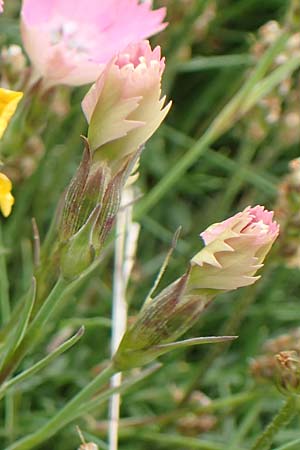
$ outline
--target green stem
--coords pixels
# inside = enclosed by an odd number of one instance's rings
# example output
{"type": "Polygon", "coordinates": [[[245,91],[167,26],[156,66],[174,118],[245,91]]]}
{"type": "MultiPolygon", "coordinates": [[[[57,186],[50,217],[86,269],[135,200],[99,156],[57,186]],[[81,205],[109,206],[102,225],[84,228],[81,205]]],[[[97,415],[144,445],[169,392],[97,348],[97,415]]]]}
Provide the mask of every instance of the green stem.
{"type": "Polygon", "coordinates": [[[55,359],[74,345],[75,345],[82,336],[84,332],[84,328],[82,326],[77,333],[58,347],[51,353],[41,360],[31,366],[26,370],[20,373],[6,382],[1,385],[0,390],[0,400],[6,393],[6,392],[16,385],[31,377],[33,375],[43,369],[47,366],[55,359]]]}
{"type": "Polygon", "coordinates": [[[61,278],[57,282],[30,326],[23,340],[10,359],[4,365],[0,373],[0,384],[4,382],[7,378],[16,368],[28,352],[36,343],[40,336],[40,333],[46,323],[49,319],[56,305],[63,295],[69,283],[61,278]]]}
{"type": "Polygon", "coordinates": [[[101,388],[104,383],[106,383],[115,372],[115,370],[112,364],[111,364],[93,380],[70,401],[51,419],[43,426],[35,432],[9,446],[6,450],[29,450],[53,436],[58,431],[64,426],[68,424],[73,418],[75,409],[79,409],[82,404],[89,399],[101,388]]]}
{"type": "Polygon", "coordinates": [[[295,439],[297,440],[294,440],[275,449],[273,450],[299,450],[300,446],[300,439],[295,439]]]}
{"type": "Polygon", "coordinates": [[[9,289],[9,285],[7,273],[6,261],[5,248],[3,238],[2,224],[0,221],[0,297],[1,319],[1,324],[3,324],[9,320],[10,314],[9,289]]]}
{"type": "MultiPolygon", "coordinates": [[[[250,166],[240,167],[239,162],[217,151],[215,151],[209,147],[203,155],[203,158],[210,163],[221,168],[231,175],[239,171],[241,177],[247,180],[247,183],[258,189],[262,189],[269,195],[275,197],[277,194],[277,189],[275,184],[275,180],[269,173],[256,170],[258,169],[250,166]]],[[[170,126],[163,125],[162,130],[166,137],[177,145],[187,149],[193,146],[196,142],[194,139],[182,132],[170,126]]]]}
{"type": "Polygon", "coordinates": [[[274,437],[280,429],[286,426],[291,420],[296,413],[296,400],[295,396],[290,396],[286,401],[286,402],[278,413],[273,419],[272,421],[258,438],[250,450],[269,450],[272,444],[274,437]]]}
{"type": "MultiPolygon", "coordinates": [[[[11,311],[9,293],[9,283],[7,269],[7,265],[5,251],[5,247],[3,237],[2,223],[0,223],[0,295],[1,317],[1,324],[6,324],[9,320],[11,315],[11,311]]],[[[10,441],[13,439],[14,426],[15,406],[14,397],[13,393],[8,393],[5,398],[5,428],[7,436],[10,441]]]]}

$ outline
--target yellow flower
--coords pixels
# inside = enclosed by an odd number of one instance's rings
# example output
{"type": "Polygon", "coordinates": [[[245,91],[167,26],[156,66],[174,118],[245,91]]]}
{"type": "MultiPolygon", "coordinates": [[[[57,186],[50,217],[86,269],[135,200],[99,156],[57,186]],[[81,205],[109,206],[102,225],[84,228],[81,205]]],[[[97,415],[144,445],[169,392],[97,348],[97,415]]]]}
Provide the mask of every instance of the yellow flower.
{"type": "Polygon", "coordinates": [[[0,140],[8,124],[16,109],[19,102],[23,96],[24,93],[0,88],[0,140]]]}
{"type": "Polygon", "coordinates": [[[12,185],[11,181],[10,180],[7,176],[0,172],[0,209],[4,217],[8,217],[10,215],[14,202],[14,198],[11,193],[12,185]]]}
{"type": "MultiPolygon", "coordinates": [[[[19,102],[23,96],[24,93],[0,88],[0,140],[3,135],[7,127],[10,120],[15,112],[16,109],[19,102]]],[[[10,215],[14,202],[14,198],[11,192],[12,188],[12,184],[10,180],[7,176],[0,172],[0,209],[4,217],[8,217],[10,215]]]]}

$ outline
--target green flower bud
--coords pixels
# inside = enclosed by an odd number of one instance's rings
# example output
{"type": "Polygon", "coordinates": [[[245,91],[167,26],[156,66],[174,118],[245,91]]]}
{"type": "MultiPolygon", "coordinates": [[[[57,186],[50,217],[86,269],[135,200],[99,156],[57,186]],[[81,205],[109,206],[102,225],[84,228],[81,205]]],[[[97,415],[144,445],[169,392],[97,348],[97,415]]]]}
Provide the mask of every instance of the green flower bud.
{"type": "Polygon", "coordinates": [[[191,295],[187,293],[186,288],[190,274],[189,271],[165,289],[156,297],[147,301],[140,312],[134,324],[125,334],[114,359],[117,366],[122,370],[148,363],[163,353],[159,347],[160,345],[172,342],[188,330],[198,319],[212,297],[204,293],[201,295],[191,295]]]}

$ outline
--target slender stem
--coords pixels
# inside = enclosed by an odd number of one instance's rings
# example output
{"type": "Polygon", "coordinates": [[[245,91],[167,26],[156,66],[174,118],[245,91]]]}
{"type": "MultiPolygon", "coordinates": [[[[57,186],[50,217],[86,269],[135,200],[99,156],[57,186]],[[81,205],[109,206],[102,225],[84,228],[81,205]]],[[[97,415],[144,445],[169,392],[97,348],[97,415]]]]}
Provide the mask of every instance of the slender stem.
{"type": "Polygon", "coordinates": [[[113,366],[111,363],[107,368],[96,377],[71,400],[51,419],[43,426],[33,433],[9,446],[6,450],[29,450],[41,443],[47,440],[74,419],[74,413],[84,402],[88,400],[108,381],[115,371],[113,366]]]}
{"type": "Polygon", "coordinates": [[[40,336],[40,333],[44,326],[51,316],[56,305],[63,295],[69,283],[60,278],[45,301],[43,305],[28,329],[28,330],[23,340],[10,359],[4,365],[0,373],[0,383],[3,383],[7,378],[16,368],[28,352],[36,343],[40,336]]]}
{"type": "MultiPolygon", "coordinates": [[[[5,251],[5,247],[3,237],[2,224],[0,221],[0,295],[1,317],[1,323],[2,325],[8,322],[10,318],[11,314],[10,302],[9,293],[9,282],[8,278],[5,251]]],[[[13,437],[14,425],[14,413],[15,409],[14,394],[10,393],[5,396],[5,429],[8,437],[11,441],[13,437]]]]}
{"type": "Polygon", "coordinates": [[[272,421],[258,438],[253,445],[250,450],[270,450],[274,437],[280,429],[286,426],[291,420],[296,413],[296,400],[295,396],[290,396],[288,398],[283,406],[276,416],[274,417],[272,421]]]}
{"type": "MultiPolygon", "coordinates": [[[[128,206],[120,209],[117,218],[116,226],[115,259],[114,271],[113,292],[111,354],[114,355],[126,330],[127,318],[127,312],[126,289],[129,279],[136,247],[137,238],[139,229],[137,224],[132,223],[132,206],[128,206]]],[[[110,407],[109,436],[109,450],[118,450],[118,425],[120,413],[120,393],[116,393],[111,396],[110,407]]],[[[124,191],[122,197],[122,206],[130,205],[134,198],[132,187],[128,186],[124,191]]],[[[112,389],[120,386],[122,381],[122,373],[117,373],[112,377],[111,384],[112,389]]]]}
{"type": "MultiPolygon", "coordinates": [[[[215,151],[209,147],[203,155],[204,159],[218,167],[220,167],[231,175],[239,171],[241,176],[246,179],[249,184],[258,189],[262,189],[268,193],[271,196],[275,197],[277,194],[277,189],[274,180],[270,174],[265,171],[258,171],[256,166],[255,170],[251,165],[242,167],[241,168],[239,162],[217,151],[215,151]]],[[[175,144],[187,149],[193,146],[197,141],[181,131],[170,126],[163,125],[162,129],[167,138],[175,144]]]]}
{"type": "Polygon", "coordinates": [[[4,396],[7,390],[11,389],[11,388],[27,379],[39,371],[43,369],[52,362],[52,361],[78,342],[78,341],[82,336],[84,332],[84,328],[82,326],[77,333],[69,339],[62,344],[51,353],[47,355],[47,356],[31,366],[26,370],[20,373],[6,382],[1,385],[0,390],[0,400],[4,396]]]}
{"type": "Polygon", "coordinates": [[[294,440],[275,449],[273,450],[298,450],[300,447],[300,439],[295,439],[297,440],[294,440]]]}
{"type": "Polygon", "coordinates": [[[6,263],[5,248],[3,237],[2,227],[2,223],[0,221],[0,297],[1,319],[1,324],[4,324],[8,319],[9,321],[10,313],[9,290],[9,284],[8,280],[6,263]]]}
{"type": "MultiPolygon", "coordinates": [[[[115,353],[121,340],[122,336],[125,331],[127,319],[127,307],[125,295],[125,281],[123,275],[124,249],[126,221],[126,210],[121,210],[118,214],[116,224],[115,258],[114,269],[113,292],[112,317],[112,327],[111,350],[112,355],[115,353]]],[[[109,425],[109,432],[108,436],[109,444],[109,450],[118,450],[118,424],[120,412],[120,393],[112,394],[110,401],[109,416],[110,416],[109,425]]],[[[122,373],[116,373],[111,380],[111,387],[113,388],[119,386],[122,381],[122,373]]]]}

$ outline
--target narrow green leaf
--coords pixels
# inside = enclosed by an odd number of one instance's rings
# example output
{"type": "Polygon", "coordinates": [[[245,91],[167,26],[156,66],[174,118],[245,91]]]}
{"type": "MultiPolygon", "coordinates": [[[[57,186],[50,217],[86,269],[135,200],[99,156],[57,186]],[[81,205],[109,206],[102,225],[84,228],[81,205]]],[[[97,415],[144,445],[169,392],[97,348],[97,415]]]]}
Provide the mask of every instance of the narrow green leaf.
{"type": "Polygon", "coordinates": [[[240,111],[246,101],[247,102],[258,82],[261,81],[273,63],[275,58],[283,49],[289,36],[283,33],[265,53],[260,60],[257,66],[253,69],[252,73],[240,89],[225,106],[215,118],[202,136],[167,173],[141,202],[136,208],[134,220],[138,221],[142,217],[168,192],[191,166],[203,155],[216,139],[233,126],[242,116],[240,111]]]}
{"type": "Polygon", "coordinates": [[[54,360],[73,346],[80,340],[84,333],[84,327],[81,327],[76,334],[62,344],[51,353],[41,360],[26,370],[22,372],[2,385],[0,389],[0,400],[6,392],[15,386],[29,378],[33,375],[46,367],[54,360]]]}
{"type": "Polygon", "coordinates": [[[300,446],[300,439],[297,439],[293,441],[288,443],[289,444],[284,444],[283,446],[277,447],[273,450],[299,450],[300,446]]]}
{"type": "Polygon", "coordinates": [[[250,109],[258,102],[264,97],[268,94],[281,82],[290,76],[293,72],[299,68],[300,64],[300,58],[298,59],[293,59],[289,60],[284,64],[275,70],[256,85],[248,99],[244,103],[241,110],[241,114],[245,114],[250,109]]]}
{"type": "Polygon", "coordinates": [[[10,313],[9,290],[9,283],[7,274],[6,255],[6,251],[3,240],[2,226],[0,222],[0,304],[1,324],[4,324],[9,319],[10,313]]]}
{"type": "Polygon", "coordinates": [[[253,58],[246,54],[236,54],[230,55],[228,55],[212,56],[205,57],[201,56],[193,58],[188,61],[181,63],[177,65],[177,71],[182,72],[198,72],[203,70],[207,70],[219,68],[230,67],[234,66],[238,67],[242,65],[247,67],[253,63],[253,58]]]}
{"type": "Polygon", "coordinates": [[[7,343],[7,347],[5,355],[1,363],[1,368],[6,363],[14,352],[18,347],[22,341],[27,330],[32,310],[35,301],[36,295],[36,281],[33,276],[31,286],[28,293],[25,295],[24,304],[24,308],[21,315],[14,332],[7,343]]]}

